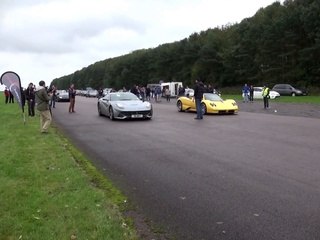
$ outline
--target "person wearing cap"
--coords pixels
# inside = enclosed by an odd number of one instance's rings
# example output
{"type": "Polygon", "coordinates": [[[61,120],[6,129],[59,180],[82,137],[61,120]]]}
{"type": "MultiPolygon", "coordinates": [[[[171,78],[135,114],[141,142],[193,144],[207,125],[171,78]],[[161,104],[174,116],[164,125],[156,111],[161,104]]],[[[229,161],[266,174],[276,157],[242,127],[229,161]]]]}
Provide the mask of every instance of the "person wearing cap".
{"type": "Polygon", "coordinates": [[[45,83],[42,79],[39,83],[39,87],[36,89],[35,94],[35,99],[37,106],[37,110],[39,111],[40,115],[40,127],[41,133],[48,133],[48,129],[51,123],[52,119],[49,106],[50,96],[49,96],[45,87],[45,83]]]}

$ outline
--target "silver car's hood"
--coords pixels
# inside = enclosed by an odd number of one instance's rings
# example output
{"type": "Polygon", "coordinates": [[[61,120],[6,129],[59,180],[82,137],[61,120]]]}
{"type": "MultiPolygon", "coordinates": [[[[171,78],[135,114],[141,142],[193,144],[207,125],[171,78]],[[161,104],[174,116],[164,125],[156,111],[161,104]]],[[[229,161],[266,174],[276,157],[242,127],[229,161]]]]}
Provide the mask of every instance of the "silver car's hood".
{"type": "Polygon", "coordinates": [[[112,101],[112,103],[111,103],[114,108],[124,111],[137,111],[150,110],[151,108],[151,104],[148,102],[143,102],[139,100],[131,100],[129,101],[112,101]]]}

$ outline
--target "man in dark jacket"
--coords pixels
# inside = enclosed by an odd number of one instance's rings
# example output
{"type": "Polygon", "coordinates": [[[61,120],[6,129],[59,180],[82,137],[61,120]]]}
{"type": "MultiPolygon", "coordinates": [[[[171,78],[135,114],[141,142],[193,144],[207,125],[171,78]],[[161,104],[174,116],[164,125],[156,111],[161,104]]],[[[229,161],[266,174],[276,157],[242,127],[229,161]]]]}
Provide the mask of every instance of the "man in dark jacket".
{"type": "Polygon", "coordinates": [[[35,116],[35,110],[34,112],[35,106],[35,95],[33,83],[31,83],[27,86],[29,87],[25,90],[25,95],[28,105],[28,112],[29,116],[35,116]]]}
{"type": "Polygon", "coordinates": [[[195,105],[196,103],[197,116],[198,117],[194,118],[198,120],[203,119],[203,114],[201,106],[201,103],[205,89],[203,83],[200,81],[196,80],[195,83],[194,93],[195,105]]]}
{"type": "Polygon", "coordinates": [[[49,106],[50,96],[49,96],[45,87],[45,83],[44,81],[40,81],[39,83],[39,87],[36,89],[35,94],[35,100],[37,104],[37,109],[40,113],[40,124],[41,132],[44,133],[48,133],[48,129],[50,125],[52,120],[51,115],[49,108],[49,106]]]}

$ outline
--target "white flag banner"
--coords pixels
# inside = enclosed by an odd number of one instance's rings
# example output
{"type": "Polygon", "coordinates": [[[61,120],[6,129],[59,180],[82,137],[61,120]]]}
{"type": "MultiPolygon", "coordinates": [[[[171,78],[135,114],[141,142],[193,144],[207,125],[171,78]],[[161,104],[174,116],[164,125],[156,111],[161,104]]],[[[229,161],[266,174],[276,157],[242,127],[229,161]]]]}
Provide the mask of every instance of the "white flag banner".
{"type": "Polygon", "coordinates": [[[0,79],[1,84],[5,85],[10,91],[13,95],[16,100],[19,104],[23,112],[23,106],[21,92],[21,83],[20,78],[17,73],[10,71],[6,71],[8,72],[3,73],[0,79]]]}

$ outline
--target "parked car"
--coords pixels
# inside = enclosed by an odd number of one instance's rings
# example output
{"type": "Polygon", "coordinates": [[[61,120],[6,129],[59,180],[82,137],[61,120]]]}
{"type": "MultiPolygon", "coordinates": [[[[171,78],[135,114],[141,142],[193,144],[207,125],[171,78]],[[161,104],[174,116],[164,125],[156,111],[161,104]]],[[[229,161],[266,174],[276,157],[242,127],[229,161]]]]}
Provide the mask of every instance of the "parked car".
{"type": "Polygon", "coordinates": [[[276,84],[272,89],[273,91],[277,91],[280,95],[294,96],[298,96],[307,95],[307,91],[296,88],[289,84],[276,84]]]}
{"type": "MultiPolygon", "coordinates": [[[[262,93],[263,87],[255,87],[253,88],[254,90],[253,98],[256,99],[263,99],[262,93]]],[[[280,94],[276,91],[270,90],[269,94],[270,98],[270,99],[274,99],[280,97],[280,94]]]]}
{"type": "Polygon", "coordinates": [[[56,97],[56,101],[59,102],[68,102],[70,101],[69,97],[69,93],[65,90],[57,90],[56,97]]]}
{"type": "MultiPolygon", "coordinates": [[[[223,100],[219,95],[212,93],[204,93],[203,96],[203,100],[202,98],[201,105],[203,114],[211,113],[216,114],[234,114],[238,112],[238,106],[234,99],[229,99],[223,100]]],[[[177,107],[179,112],[190,111],[196,112],[196,109],[194,97],[186,97],[182,96],[177,99],[177,107]]]]}
{"type": "Polygon", "coordinates": [[[185,96],[189,97],[193,97],[194,95],[194,89],[188,88],[185,89],[185,94],[184,92],[185,96]]]}
{"type": "Polygon", "coordinates": [[[86,94],[86,97],[98,97],[98,91],[93,89],[89,90],[88,90],[86,94]]]}
{"type": "Polygon", "coordinates": [[[118,119],[151,119],[153,115],[153,109],[151,103],[146,101],[144,102],[138,98],[135,94],[128,92],[112,92],[99,99],[97,104],[99,116],[103,116],[101,115],[108,116],[111,120],[118,119]]]}
{"type": "Polygon", "coordinates": [[[109,93],[114,89],[111,88],[104,88],[103,91],[103,96],[107,95],[109,93]]]}

